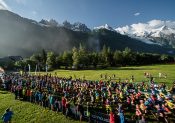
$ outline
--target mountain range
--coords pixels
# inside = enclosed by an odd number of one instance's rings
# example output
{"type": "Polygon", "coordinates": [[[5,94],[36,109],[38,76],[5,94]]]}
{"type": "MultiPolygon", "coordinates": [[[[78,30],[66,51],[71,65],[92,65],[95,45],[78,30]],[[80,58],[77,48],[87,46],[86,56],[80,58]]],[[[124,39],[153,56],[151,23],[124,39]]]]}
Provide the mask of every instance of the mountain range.
{"type": "MultiPolygon", "coordinates": [[[[175,35],[173,26],[174,22],[168,21],[163,25],[156,26],[152,29],[147,27],[139,31],[144,24],[139,27],[140,24],[130,25],[132,26],[119,27],[115,29],[106,24],[103,26],[95,27],[94,29],[90,29],[84,24],[77,22],[72,24],[65,20],[61,25],[53,19],[49,20],[44,20],[44,19],[39,22],[26,18],[24,18],[19,15],[7,10],[0,10],[0,56],[17,55],[24,56],[28,56],[36,52],[39,52],[43,49],[48,50],[52,50],[58,53],[62,52],[66,50],[70,50],[74,47],[78,47],[80,43],[85,46],[89,50],[98,51],[102,49],[103,45],[109,46],[113,50],[122,50],[127,47],[128,47],[135,51],[144,52],[167,54],[175,54],[175,39],[174,35],[175,35]],[[173,23],[172,25],[169,23],[173,23]]],[[[148,23],[144,25],[150,25],[148,23]]]]}
{"type": "Polygon", "coordinates": [[[146,43],[153,44],[155,44],[163,46],[175,48],[175,21],[165,21],[157,20],[153,20],[146,23],[143,23],[133,24],[129,26],[128,25],[123,27],[116,28],[115,30],[121,34],[130,36],[130,37],[138,39],[146,43]]]}

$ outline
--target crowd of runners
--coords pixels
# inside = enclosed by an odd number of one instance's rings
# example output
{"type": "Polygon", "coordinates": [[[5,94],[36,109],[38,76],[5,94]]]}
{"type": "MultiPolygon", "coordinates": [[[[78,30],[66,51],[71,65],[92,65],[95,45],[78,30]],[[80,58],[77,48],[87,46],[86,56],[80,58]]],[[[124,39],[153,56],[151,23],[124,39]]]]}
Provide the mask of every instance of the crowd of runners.
{"type": "Polygon", "coordinates": [[[116,80],[104,81],[103,80],[97,81],[93,81],[77,79],[72,79],[72,77],[67,78],[63,78],[55,76],[49,75],[33,75],[14,73],[8,73],[3,78],[3,86],[6,90],[10,91],[15,94],[15,99],[26,101],[37,104],[43,107],[57,112],[61,112],[67,117],[71,117],[80,121],[84,120],[90,122],[105,122],[114,123],[118,122],[123,123],[130,122],[128,123],[134,122],[145,123],[151,121],[174,122],[175,112],[175,83],[172,82],[172,87],[168,89],[167,88],[166,84],[156,84],[152,78],[149,82],[145,82],[135,83],[132,75],[132,82],[125,80],[118,80],[116,83],[116,80]],[[97,117],[99,112],[102,118],[97,117]],[[106,119],[103,117],[107,117],[106,119]]]}

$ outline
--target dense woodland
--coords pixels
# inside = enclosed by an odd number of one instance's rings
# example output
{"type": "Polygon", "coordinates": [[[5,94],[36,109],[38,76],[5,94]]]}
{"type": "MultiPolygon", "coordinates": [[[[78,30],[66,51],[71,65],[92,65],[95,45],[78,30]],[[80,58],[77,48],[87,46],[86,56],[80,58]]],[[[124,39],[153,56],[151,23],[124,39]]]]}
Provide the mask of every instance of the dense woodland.
{"type": "Polygon", "coordinates": [[[175,62],[175,58],[172,56],[167,55],[163,54],[164,55],[148,53],[135,52],[128,48],[124,48],[126,49],[122,51],[119,50],[113,51],[108,47],[104,45],[102,50],[98,52],[94,52],[89,51],[84,47],[80,44],[79,48],[74,47],[71,51],[64,51],[63,53],[57,54],[52,51],[47,52],[43,49],[41,53],[35,54],[34,54],[30,57],[14,63],[15,68],[27,70],[29,68],[26,66],[31,65],[31,70],[35,71],[37,65],[37,71],[45,71],[47,65],[48,70],[52,70],[60,68],[67,69],[77,69],[75,70],[82,69],[101,69],[109,67],[129,66],[132,65],[143,65],[167,63],[171,63],[175,62]]]}

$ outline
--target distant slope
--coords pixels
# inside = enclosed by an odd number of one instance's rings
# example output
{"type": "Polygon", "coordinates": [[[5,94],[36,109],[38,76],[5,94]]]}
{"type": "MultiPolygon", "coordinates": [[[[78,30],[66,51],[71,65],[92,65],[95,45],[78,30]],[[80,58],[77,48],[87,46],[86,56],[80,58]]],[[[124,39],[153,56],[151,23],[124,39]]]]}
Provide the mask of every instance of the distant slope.
{"type": "Polygon", "coordinates": [[[79,23],[73,24],[74,28],[69,29],[69,28],[62,26],[58,26],[46,25],[42,24],[30,19],[24,18],[16,14],[6,10],[0,10],[0,56],[15,55],[28,56],[35,52],[39,52],[43,49],[52,50],[58,53],[67,50],[71,50],[74,46],[78,47],[80,43],[86,46],[90,50],[100,50],[104,44],[114,50],[118,49],[123,50],[126,46],[136,51],[148,52],[161,53],[167,53],[170,51],[174,52],[174,49],[161,47],[157,45],[150,45],[120,34],[115,31],[106,29],[106,28],[89,31],[85,25],[79,23]],[[80,29],[79,31],[78,26],[80,29]]]}
{"type": "Polygon", "coordinates": [[[169,54],[168,52],[173,51],[175,51],[174,49],[170,48],[163,47],[158,45],[150,44],[152,45],[142,42],[139,40],[132,38],[129,37],[125,35],[122,35],[113,31],[108,30],[104,29],[101,29],[96,32],[99,38],[100,42],[100,46],[101,48],[104,44],[111,47],[111,49],[116,50],[116,49],[121,50],[122,50],[127,47],[128,47],[135,51],[143,52],[158,53],[162,53],[160,54],[164,53],[169,54]]]}

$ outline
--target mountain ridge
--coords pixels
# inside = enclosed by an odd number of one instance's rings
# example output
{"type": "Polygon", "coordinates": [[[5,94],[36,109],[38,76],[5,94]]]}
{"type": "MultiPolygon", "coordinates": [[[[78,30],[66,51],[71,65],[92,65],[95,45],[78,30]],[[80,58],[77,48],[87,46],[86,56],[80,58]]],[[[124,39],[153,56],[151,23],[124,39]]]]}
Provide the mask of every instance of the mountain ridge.
{"type": "Polygon", "coordinates": [[[115,29],[115,30],[121,34],[130,36],[131,37],[139,38],[140,36],[140,40],[145,39],[146,39],[153,43],[158,43],[156,44],[161,45],[163,46],[175,48],[175,21],[165,21],[157,20],[153,20],[146,23],[141,23],[133,24],[129,26],[128,25],[123,27],[119,27],[115,29]]]}
{"type": "MultiPolygon", "coordinates": [[[[111,47],[112,50],[122,50],[126,47],[128,47],[135,51],[145,52],[160,53],[165,53],[169,54],[169,51],[175,52],[174,49],[155,45],[150,45],[140,41],[140,40],[136,39],[123,35],[122,35],[115,31],[108,29],[104,28],[100,28],[96,30],[91,30],[84,24],[78,22],[73,24],[66,22],[61,25],[54,21],[54,20],[46,22],[48,24],[44,24],[40,22],[22,17],[12,12],[5,10],[0,10],[0,27],[1,25],[0,32],[0,56],[17,55],[28,56],[43,49],[49,50],[53,50],[54,52],[58,53],[62,52],[66,50],[70,50],[74,47],[78,47],[80,43],[85,46],[89,50],[99,51],[105,45],[111,47]]],[[[105,27],[109,27],[108,25],[105,27]]]]}

